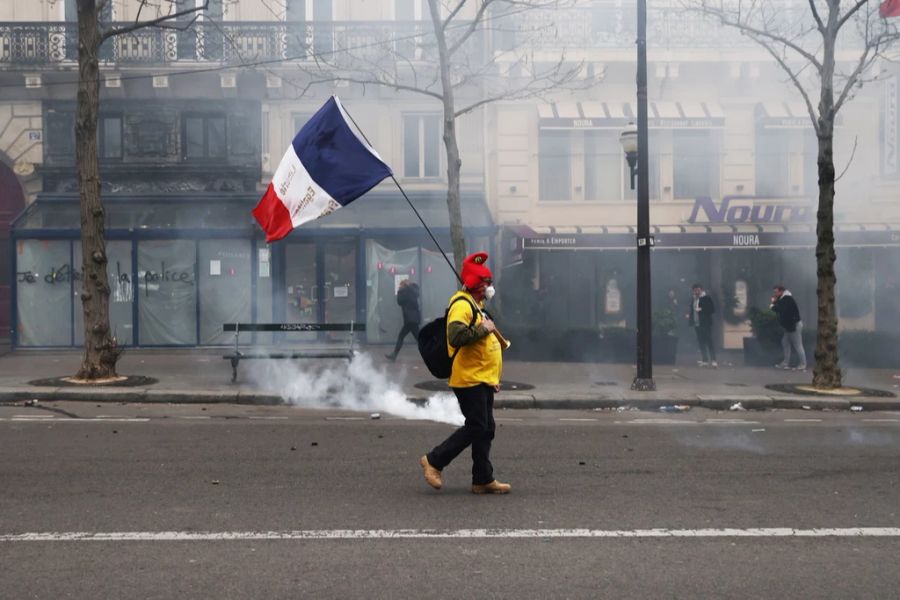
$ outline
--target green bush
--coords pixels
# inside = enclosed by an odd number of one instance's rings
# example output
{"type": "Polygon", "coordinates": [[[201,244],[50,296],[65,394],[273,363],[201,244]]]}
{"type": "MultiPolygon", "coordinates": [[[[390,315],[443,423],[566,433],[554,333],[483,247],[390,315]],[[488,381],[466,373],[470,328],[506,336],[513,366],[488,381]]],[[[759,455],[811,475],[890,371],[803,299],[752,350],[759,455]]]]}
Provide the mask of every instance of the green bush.
{"type": "Polygon", "coordinates": [[[752,306],[748,311],[748,318],[750,322],[752,334],[757,339],[764,345],[779,344],[784,331],[779,322],[776,314],[772,310],[768,309],[762,310],[752,306]]]}
{"type": "Polygon", "coordinates": [[[672,335],[677,326],[677,322],[675,314],[671,309],[662,309],[653,312],[652,319],[652,329],[654,335],[672,335]]]}

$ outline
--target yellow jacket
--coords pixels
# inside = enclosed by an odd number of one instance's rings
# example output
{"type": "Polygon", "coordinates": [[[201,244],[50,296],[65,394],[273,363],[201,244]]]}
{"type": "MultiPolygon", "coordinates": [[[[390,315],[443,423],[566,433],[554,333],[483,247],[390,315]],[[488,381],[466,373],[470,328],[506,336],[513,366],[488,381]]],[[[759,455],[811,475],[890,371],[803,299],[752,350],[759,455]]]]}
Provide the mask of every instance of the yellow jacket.
{"type": "MultiPolygon", "coordinates": [[[[472,387],[480,384],[499,385],[502,369],[502,348],[497,338],[480,327],[484,318],[479,310],[475,316],[474,328],[479,332],[476,339],[467,344],[460,346],[453,363],[449,383],[450,387],[472,387]]],[[[456,322],[468,327],[473,317],[472,304],[483,309],[483,303],[478,303],[466,290],[460,290],[450,300],[450,308],[447,320],[448,355],[452,356],[457,349],[450,344],[450,324],[456,322]],[[465,297],[468,301],[453,302],[460,297],[465,297]]]]}

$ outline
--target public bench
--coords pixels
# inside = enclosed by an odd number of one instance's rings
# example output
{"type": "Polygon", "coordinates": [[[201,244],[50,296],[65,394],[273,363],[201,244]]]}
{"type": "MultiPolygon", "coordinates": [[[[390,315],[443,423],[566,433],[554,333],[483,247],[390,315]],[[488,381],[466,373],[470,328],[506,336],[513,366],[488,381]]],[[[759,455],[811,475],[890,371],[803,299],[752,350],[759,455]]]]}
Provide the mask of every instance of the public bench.
{"type": "Polygon", "coordinates": [[[225,354],[222,358],[230,361],[232,368],[232,383],[237,382],[237,370],[241,360],[266,359],[339,359],[352,360],[356,352],[354,348],[354,333],[366,330],[364,324],[351,323],[227,323],[222,327],[225,332],[234,332],[234,347],[231,353],[225,354]],[[271,351],[261,350],[241,351],[239,343],[239,335],[241,331],[246,332],[315,332],[348,331],[350,336],[346,347],[313,347],[283,351],[271,351]]]}

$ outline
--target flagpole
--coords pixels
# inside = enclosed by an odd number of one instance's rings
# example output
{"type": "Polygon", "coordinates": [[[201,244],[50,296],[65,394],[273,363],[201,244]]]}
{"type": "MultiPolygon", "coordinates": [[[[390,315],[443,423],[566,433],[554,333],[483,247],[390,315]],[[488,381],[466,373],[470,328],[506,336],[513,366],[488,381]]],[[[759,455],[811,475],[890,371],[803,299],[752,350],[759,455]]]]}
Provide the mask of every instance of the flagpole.
{"type": "MultiPolygon", "coordinates": [[[[462,284],[462,280],[454,265],[453,265],[430,229],[397,180],[392,171],[390,177],[419,220],[444,258],[458,280],[462,284]]],[[[371,143],[350,113],[344,105],[342,105],[343,109],[363,138],[370,147],[373,147],[371,143]]]]}

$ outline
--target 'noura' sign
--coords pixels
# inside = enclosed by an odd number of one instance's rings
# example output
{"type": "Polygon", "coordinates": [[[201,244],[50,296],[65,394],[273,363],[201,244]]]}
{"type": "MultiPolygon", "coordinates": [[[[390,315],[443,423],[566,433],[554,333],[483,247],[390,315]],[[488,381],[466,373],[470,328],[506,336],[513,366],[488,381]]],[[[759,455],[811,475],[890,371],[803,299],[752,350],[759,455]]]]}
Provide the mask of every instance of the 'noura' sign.
{"type": "Polygon", "coordinates": [[[692,211],[686,222],[695,224],[702,213],[706,219],[698,222],[733,224],[746,223],[768,223],[801,222],[812,220],[815,214],[811,206],[785,202],[778,202],[771,199],[743,196],[725,196],[718,207],[711,197],[700,197],[695,199],[692,211]]]}

